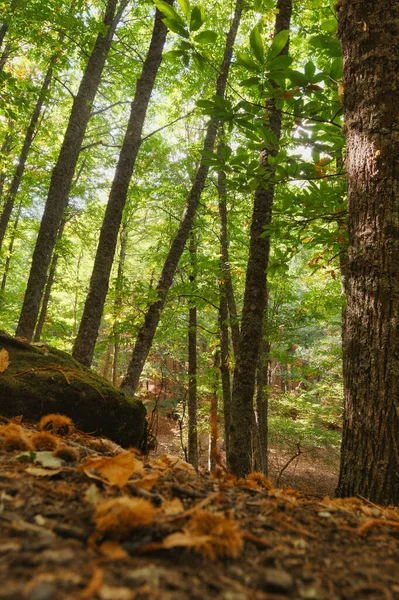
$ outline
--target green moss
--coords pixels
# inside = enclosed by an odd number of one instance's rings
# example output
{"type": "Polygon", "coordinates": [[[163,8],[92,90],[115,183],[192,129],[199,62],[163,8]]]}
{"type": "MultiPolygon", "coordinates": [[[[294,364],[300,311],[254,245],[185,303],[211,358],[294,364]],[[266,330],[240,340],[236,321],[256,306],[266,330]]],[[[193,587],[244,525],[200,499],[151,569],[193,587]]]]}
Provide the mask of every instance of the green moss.
{"type": "Polygon", "coordinates": [[[0,376],[0,414],[9,417],[20,415],[29,420],[37,420],[47,413],[61,413],[70,417],[79,429],[98,435],[104,435],[125,447],[132,446],[140,446],[143,442],[145,434],[145,409],[142,403],[136,400],[127,398],[104,379],[83,366],[66,353],[47,346],[34,346],[11,337],[0,330],[0,349],[5,348],[9,354],[10,365],[0,376]]]}

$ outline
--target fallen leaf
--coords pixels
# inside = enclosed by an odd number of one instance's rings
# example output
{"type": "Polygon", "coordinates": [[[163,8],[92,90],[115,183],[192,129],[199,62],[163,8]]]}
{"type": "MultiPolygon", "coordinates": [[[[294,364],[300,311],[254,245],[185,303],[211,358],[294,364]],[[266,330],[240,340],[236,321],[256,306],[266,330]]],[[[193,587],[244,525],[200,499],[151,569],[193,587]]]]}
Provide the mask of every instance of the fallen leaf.
{"type": "Polygon", "coordinates": [[[164,514],[169,515],[176,514],[184,511],[184,507],[180,499],[178,498],[172,498],[174,499],[164,501],[162,504],[162,510],[164,514]]]}
{"type": "Polygon", "coordinates": [[[47,469],[39,467],[26,467],[26,472],[32,475],[39,477],[52,477],[56,475],[61,472],[62,472],[62,469],[47,469]]]}
{"type": "Polygon", "coordinates": [[[8,367],[10,363],[9,359],[9,355],[8,351],[3,348],[3,349],[0,350],[0,373],[3,373],[8,367]]]}
{"type": "Polygon", "coordinates": [[[93,482],[87,489],[84,496],[86,501],[90,504],[96,505],[97,504],[103,499],[103,497],[98,487],[93,482]]]}
{"type": "Polygon", "coordinates": [[[187,532],[176,532],[171,534],[164,539],[162,543],[162,547],[166,549],[170,549],[176,547],[199,547],[205,544],[210,542],[212,540],[211,536],[203,535],[198,535],[187,532]]]}
{"type": "Polygon", "coordinates": [[[86,461],[80,468],[87,476],[121,488],[127,483],[133,473],[142,473],[144,469],[143,463],[139,460],[130,452],[107,458],[93,458],[89,457],[86,461]],[[100,476],[96,475],[97,472],[100,476]]]}
{"type": "Polygon", "coordinates": [[[133,600],[136,594],[132,589],[125,587],[116,587],[107,585],[103,585],[99,591],[98,594],[101,600],[133,600]]]}
{"type": "Polygon", "coordinates": [[[41,465],[43,467],[51,469],[58,469],[63,466],[63,461],[59,458],[55,457],[51,452],[47,451],[40,451],[42,452],[37,452],[34,458],[34,462],[41,465]]]}
{"type": "Polygon", "coordinates": [[[106,541],[101,544],[99,548],[100,552],[108,558],[112,560],[121,560],[127,558],[129,555],[118,542],[112,541],[106,541]]]}
{"type": "Polygon", "coordinates": [[[80,593],[79,598],[92,598],[98,591],[102,585],[103,581],[104,573],[104,569],[96,566],[95,565],[94,570],[92,577],[90,581],[84,590],[80,593]]]}
{"type": "Polygon", "coordinates": [[[134,484],[139,487],[143,489],[148,491],[151,490],[156,483],[160,477],[161,475],[159,472],[155,471],[154,472],[149,474],[145,476],[140,479],[134,480],[134,484]]]}

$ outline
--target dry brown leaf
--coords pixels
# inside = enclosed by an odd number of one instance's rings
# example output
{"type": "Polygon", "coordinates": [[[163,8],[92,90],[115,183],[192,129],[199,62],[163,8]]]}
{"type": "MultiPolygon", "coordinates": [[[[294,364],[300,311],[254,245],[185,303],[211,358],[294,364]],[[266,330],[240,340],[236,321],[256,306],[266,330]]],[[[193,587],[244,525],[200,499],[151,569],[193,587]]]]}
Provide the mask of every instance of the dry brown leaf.
{"type": "Polygon", "coordinates": [[[118,542],[114,541],[106,541],[101,544],[99,548],[100,552],[108,558],[112,560],[121,560],[127,558],[129,555],[118,542]]]}
{"type": "Polygon", "coordinates": [[[92,577],[90,581],[84,590],[80,593],[79,598],[93,598],[100,588],[102,586],[104,574],[104,569],[96,566],[95,565],[92,577]]]}
{"type": "Polygon", "coordinates": [[[152,460],[148,463],[153,467],[161,471],[175,469],[193,473],[194,474],[196,473],[195,468],[190,464],[176,456],[169,454],[164,454],[157,458],[152,460]]]}
{"type": "Polygon", "coordinates": [[[26,467],[26,472],[37,477],[51,477],[56,475],[63,471],[61,470],[63,469],[47,469],[39,467],[26,467]]]}
{"type": "Polygon", "coordinates": [[[148,491],[151,490],[162,474],[156,471],[155,471],[153,472],[148,474],[140,479],[135,479],[134,482],[135,485],[143,489],[148,491]]]}
{"type": "Polygon", "coordinates": [[[3,348],[3,349],[0,350],[0,373],[3,373],[8,367],[10,363],[9,358],[9,354],[7,350],[3,348]]]}
{"type": "Polygon", "coordinates": [[[97,503],[93,518],[98,532],[118,540],[127,537],[132,530],[148,526],[153,522],[157,514],[157,510],[150,501],[143,498],[131,498],[126,496],[115,498],[110,498],[97,503]]]}
{"type": "Polygon", "coordinates": [[[176,547],[200,547],[210,542],[212,538],[208,535],[199,535],[191,533],[186,531],[169,534],[162,542],[162,547],[166,549],[170,549],[176,547]]]}
{"type": "Polygon", "coordinates": [[[164,501],[162,504],[162,512],[167,515],[170,515],[180,513],[184,511],[184,507],[180,499],[178,498],[172,498],[174,499],[164,501]]]}
{"type": "Polygon", "coordinates": [[[144,469],[143,463],[139,460],[130,452],[111,457],[99,458],[91,458],[90,456],[80,468],[87,476],[121,488],[127,483],[133,473],[142,473],[144,469]],[[93,471],[99,474],[100,476],[96,475],[93,471]]]}

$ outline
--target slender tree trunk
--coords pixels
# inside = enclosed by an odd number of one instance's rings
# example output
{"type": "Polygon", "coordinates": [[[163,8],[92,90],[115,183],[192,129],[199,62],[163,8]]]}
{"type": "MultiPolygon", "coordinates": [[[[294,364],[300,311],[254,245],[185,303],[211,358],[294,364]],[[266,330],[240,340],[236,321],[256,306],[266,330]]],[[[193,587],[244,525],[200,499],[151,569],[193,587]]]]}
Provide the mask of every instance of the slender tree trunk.
{"type": "MultiPolygon", "coordinates": [[[[0,251],[2,246],[6,230],[14,205],[24,171],[29,152],[32,144],[39,119],[46,96],[48,90],[52,79],[53,68],[50,66],[47,71],[33,111],[29,125],[26,132],[25,138],[15,171],[14,176],[7,194],[6,199],[0,219],[0,251]]],[[[56,56],[52,58],[51,63],[55,62],[56,56]]]]}
{"type": "Polygon", "coordinates": [[[345,409],[338,494],[342,496],[360,495],[376,503],[398,504],[399,500],[399,205],[399,137],[399,113],[397,99],[399,80],[399,3],[395,0],[381,0],[377,2],[340,0],[337,5],[339,29],[344,61],[344,110],[347,148],[349,248],[345,271],[347,302],[344,332],[344,363],[345,409]]]}
{"type": "MultiPolygon", "coordinates": [[[[9,127],[4,139],[0,152],[1,158],[3,159],[3,156],[7,156],[11,148],[12,142],[12,131],[14,124],[9,122],[9,127]]],[[[4,186],[5,181],[7,172],[3,165],[3,160],[2,161],[2,166],[0,176],[0,198],[2,198],[4,186]]]]}
{"type": "Polygon", "coordinates": [[[90,116],[94,99],[101,79],[102,73],[117,23],[116,12],[118,0],[108,0],[103,21],[104,28],[98,35],[79,88],[77,95],[74,100],[64,139],[57,162],[53,170],[48,196],[45,207],[33,256],[29,278],[16,334],[31,341],[38,316],[43,289],[46,283],[47,273],[56,240],[57,233],[68,198],[82,143],[90,116]]]}
{"type": "MultiPolygon", "coordinates": [[[[218,175],[219,218],[220,222],[220,262],[223,282],[222,285],[222,293],[226,296],[230,318],[230,323],[234,355],[236,356],[238,351],[240,333],[238,316],[231,274],[229,259],[229,244],[228,239],[227,216],[226,175],[223,171],[219,170],[218,175]]],[[[218,147],[218,154],[221,159],[224,142],[223,143],[224,133],[224,128],[222,124],[220,127],[220,141],[218,147]]]]}
{"type": "Polygon", "coordinates": [[[123,278],[127,244],[128,236],[128,228],[129,220],[125,218],[120,234],[120,248],[117,274],[116,295],[114,306],[114,313],[113,334],[114,344],[113,367],[113,374],[112,381],[114,386],[117,387],[118,381],[118,366],[120,343],[120,336],[118,328],[118,323],[123,302],[122,298],[123,278]]]}
{"type": "Polygon", "coordinates": [[[230,447],[229,440],[229,435],[231,419],[231,382],[229,366],[229,349],[228,310],[227,300],[221,283],[220,290],[219,323],[220,331],[220,365],[222,388],[223,409],[224,419],[224,431],[226,455],[226,462],[229,466],[229,451],[230,447]]]}
{"type": "MultiPolygon", "coordinates": [[[[258,439],[257,469],[266,475],[268,474],[268,405],[269,393],[267,387],[269,384],[269,364],[270,342],[264,338],[261,341],[258,359],[256,382],[256,403],[258,439]]],[[[265,314],[267,309],[266,307],[265,314]]]]}
{"type": "Polygon", "coordinates": [[[2,71],[11,53],[11,46],[8,42],[8,44],[6,44],[3,51],[0,56],[0,72],[2,71]]]}
{"type": "Polygon", "coordinates": [[[220,354],[217,349],[214,356],[214,375],[213,388],[211,397],[210,416],[211,431],[210,440],[210,471],[214,473],[220,461],[220,458],[217,445],[218,445],[218,402],[219,380],[220,358],[220,354]]]}
{"type": "MultiPolygon", "coordinates": [[[[40,341],[47,314],[49,303],[53,286],[55,281],[55,277],[59,256],[58,252],[55,250],[52,257],[48,276],[43,296],[40,312],[35,331],[33,340],[36,342],[40,341]]],[[[67,221],[65,217],[62,220],[57,236],[57,243],[62,239],[64,229],[67,221]]]]}
{"type": "Polygon", "coordinates": [[[3,276],[1,286],[1,293],[5,292],[8,275],[13,252],[16,235],[21,213],[22,209],[22,204],[20,203],[18,207],[17,214],[15,218],[9,243],[5,264],[3,276]]]}
{"type": "MultiPolygon", "coordinates": [[[[189,378],[188,391],[188,461],[196,468],[198,468],[198,445],[197,422],[197,309],[195,305],[191,305],[189,309],[188,344],[188,374],[189,378]]],[[[189,279],[191,286],[194,287],[195,283],[197,267],[196,265],[197,261],[196,252],[197,252],[195,236],[192,231],[190,238],[190,244],[189,249],[190,253],[191,271],[189,279]]]]}
{"type": "MultiPolygon", "coordinates": [[[[271,222],[274,193],[274,184],[264,185],[260,184],[255,194],[253,213],[251,226],[250,243],[241,325],[239,349],[236,360],[233,383],[232,402],[232,417],[230,432],[230,466],[233,473],[238,476],[246,476],[251,470],[251,460],[252,448],[251,437],[256,368],[262,332],[262,322],[265,308],[266,288],[266,272],[268,264],[270,247],[270,238],[264,235],[264,228],[271,222]]],[[[283,30],[289,30],[292,8],[292,0],[278,0],[275,30],[275,35],[283,30]]],[[[273,133],[277,141],[280,137],[281,123],[281,112],[271,100],[267,105],[269,120],[267,126],[273,133]]],[[[278,142],[276,147],[262,149],[259,165],[268,168],[268,155],[276,156],[278,149],[278,142]]],[[[288,44],[287,44],[280,54],[288,54],[288,44]]]]}
{"type": "Polygon", "coordinates": [[[73,356],[87,367],[91,365],[109,284],[109,280],[113,262],[122,216],[135,163],[141,143],[141,135],[148,106],[158,70],[161,63],[164,44],[166,39],[167,29],[162,21],[163,17],[162,13],[156,9],[155,20],[150,45],[141,75],[137,82],[135,96],[131,106],[131,112],[108,202],[101,231],[89,289],[80,325],[73,349],[73,356]]]}
{"type": "MultiPolygon", "coordinates": [[[[130,396],[134,394],[138,386],[141,373],[150,350],[160,317],[180,259],[191,231],[196,211],[206,180],[209,169],[201,160],[193,185],[189,194],[179,227],[166,259],[156,288],[157,300],[150,305],[145,316],[144,323],[139,332],[126,375],[120,387],[125,394],[130,396]]],[[[223,63],[216,84],[216,95],[222,97],[224,96],[234,43],[241,17],[243,0],[237,0],[234,17],[227,37],[223,63]]],[[[217,122],[211,121],[208,126],[204,142],[204,151],[213,151],[217,130],[217,122]]]]}

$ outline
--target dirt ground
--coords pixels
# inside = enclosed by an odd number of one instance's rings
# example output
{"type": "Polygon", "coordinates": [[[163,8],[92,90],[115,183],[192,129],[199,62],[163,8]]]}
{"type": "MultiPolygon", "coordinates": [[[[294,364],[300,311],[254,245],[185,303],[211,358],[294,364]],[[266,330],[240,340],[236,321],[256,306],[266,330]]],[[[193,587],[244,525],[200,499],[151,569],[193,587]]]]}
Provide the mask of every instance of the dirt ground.
{"type": "Polygon", "coordinates": [[[132,451],[125,451],[111,442],[74,431],[71,426],[49,419],[45,426],[45,435],[38,434],[38,425],[4,421],[0,431],[0,599],[19,600],[97,599],[102,600],[175,600],[215,598],[219,600],[340,599],[399,599],[399,511],[395,508],[383,508],[358,499],[337,500],[324,495],[324,489],[334,491],[335,472],[321,479],[319,466],[304,462],[284,474],[284,485],[302,485],[302,489],[320,489],[321,495],[303,494],[289,487],[276,488],[260,474],[239,481],[222,470],[215,476],[197,473],[179,457],[166,454],[145,459],[132,451]]]}

